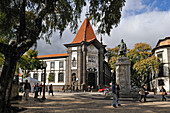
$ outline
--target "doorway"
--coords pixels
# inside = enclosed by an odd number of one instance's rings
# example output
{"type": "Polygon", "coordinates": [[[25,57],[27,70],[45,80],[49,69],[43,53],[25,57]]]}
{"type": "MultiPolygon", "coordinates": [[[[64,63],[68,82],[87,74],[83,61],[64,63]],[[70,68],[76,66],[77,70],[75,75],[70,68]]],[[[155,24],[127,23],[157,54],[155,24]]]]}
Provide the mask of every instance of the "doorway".
{"type": "Polygon", "coordinates": [[[96,82],[94,81],[96,81],[95,77],[95,73],[89,73],[88,76],[88,85],[89,85],[91,89],[92,86],[94,90],[96,87],[96,82]]]}

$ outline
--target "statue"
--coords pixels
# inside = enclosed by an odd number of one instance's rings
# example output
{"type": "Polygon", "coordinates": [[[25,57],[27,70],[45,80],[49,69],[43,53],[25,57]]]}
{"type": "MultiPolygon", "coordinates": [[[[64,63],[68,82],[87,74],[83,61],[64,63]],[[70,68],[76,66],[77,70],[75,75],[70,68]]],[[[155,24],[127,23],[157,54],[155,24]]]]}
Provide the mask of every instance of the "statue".
{"type": "Polygon", "coordinates": [[[123,39],[122,39],[120,44],[118,46],[119,51],[118,49],[118,55],[124,55],[125,57],[126,53],[126,48],[127,50],[126,45],[123,41],[123,39]]]}

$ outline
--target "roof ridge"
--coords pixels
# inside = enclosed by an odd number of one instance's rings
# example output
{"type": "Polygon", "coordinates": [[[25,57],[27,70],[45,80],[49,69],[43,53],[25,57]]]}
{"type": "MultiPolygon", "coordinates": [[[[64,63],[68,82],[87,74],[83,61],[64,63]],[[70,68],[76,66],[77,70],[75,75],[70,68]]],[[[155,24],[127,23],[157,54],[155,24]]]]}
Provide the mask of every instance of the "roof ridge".
{"type": "Polygon", "coordinates": [[[71,41],[71,44],[80,43],[83,41],[91,42],[89,41],[96,39],[96,37],[94,33],[93,29],[89,21],[90,20],[86,18],[83,22],[74,39],[72,43],[71,41]]]}

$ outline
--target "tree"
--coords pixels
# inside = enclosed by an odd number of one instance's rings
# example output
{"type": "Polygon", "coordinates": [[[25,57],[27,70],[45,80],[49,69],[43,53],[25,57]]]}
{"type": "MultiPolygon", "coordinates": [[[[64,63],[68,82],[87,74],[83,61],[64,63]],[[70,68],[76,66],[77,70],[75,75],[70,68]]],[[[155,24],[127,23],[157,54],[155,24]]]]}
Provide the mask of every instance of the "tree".
{"type": "MultiPolygon", "coordinates": [[[[78,26],[78,21],[80,17],[83,6],[87,3],[83,0],[0,0],[0,40],[3,39],[7,41],[3,42],[0,42],[0,53],[4,54],[5,60],[0,78],[0,113],[7,113],[12,111],[9,98],[10,96],[11,88],[17,62],[23,54],[27,51],[34,45],[36,45],[36,41],[41,38],[45,39],[47,42],[54,31],[59,30],[61,36],[65,29],[69,24],[71,31],[75,31],[78,26]]],[[[98,30],[99,33],[105,33],[110,34],[110,30],[115,26],[116,27],[120,21],[122,7],[124,6],[125,0],[89,0],[90,5],[89,6],[89,15],[90,19],[94,20],[94,23],[99,25],[98,30]]]]}
{"type": "Polygon", "coordinates": [[[155,73],[153,74],[158,74],[159,72],[159,67],[160,63],[159,58],[154,55],[151,55],[153,56],[146,58],[148,59],[144,59],[134,64],[133,69],[136,70],[137,73],[144,76],[147,76],[147,73],[150,72],[155,73]]]}
{"type": "Polygon", "coordinates": [[[116,71],[115,73],[116,68],[115,64],[118,57],[118,47],[117,46],[114,48],[108,48],[106,56],[108,57],[108,63],[110,66],[112,70],[112,78],[111,76],[112,80],[111,81],[115,82],[116,78],[116,71]]]}
{"type": "Polygon", "coordinates": [[[148,59],[144,59],[135,63],[133,67],[133,68],[137,73],[140,77],[140,78],[144,78],[140,80],[144,83],[147,83],[148,87],[147,86],[148,90],[150,90],[149,77],[150,74],[158,74],[159,72],[159,68],[160,62],[159,58],[154,55],[151,55],[153,56],[146,58],[148,59]]]}
{"type": "Polygon", "coordinates": [[[145,43],[136,43],[133,49],[132,49],[127,53],[127,57],[128,57],[131,63],[131,79],[134,85],[140,86],[141,84],[141,82],[140,82],[142,78],[141,77],[139,73],[133,68],[134,65],[139,63],[141,61],[150,57],[152,54],[151,50],[152,50],[151,46],[145,43]]]}
{"type": "Polygon", "coordinates": [[[21,57],[18,62],[20,67],[20,68],[24,70],[24,73],[27,77],[29,74],[29,72],[35,69],[38,69],[39,67],[40,64],[41,66],[41,61],[39,61],[38,57],[37,59],[38,51],[35,51],[31,49],[27,51],[26,54],[21,57]]]}
{"type": "Polygon", "coordinates": [[[118,57],[118,47],[116,46],[117,47],[110,49],[112,48],[108,48],[108,50],[107,50],[109,54],[109,56],[108,54],[109,58],[108,62],[114,74],[116,68],[115,65],[116,61],[118,57]]]}

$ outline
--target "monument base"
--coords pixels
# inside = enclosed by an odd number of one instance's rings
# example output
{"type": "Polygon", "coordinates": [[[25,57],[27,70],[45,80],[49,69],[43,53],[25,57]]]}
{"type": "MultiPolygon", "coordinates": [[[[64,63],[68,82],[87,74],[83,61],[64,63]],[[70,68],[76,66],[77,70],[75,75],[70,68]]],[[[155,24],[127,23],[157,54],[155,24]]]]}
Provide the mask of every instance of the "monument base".
{"type": "Polygon", "coordinates": [[[119,57],[116,62],[116,83],[119,85],[120,89],[120,96],[123,97],[121,96],[126,96],[130,95],[131,87],[130,81],[131,83],[130,74],[130,63],[128,58],[126,57],[119,57]]]}

